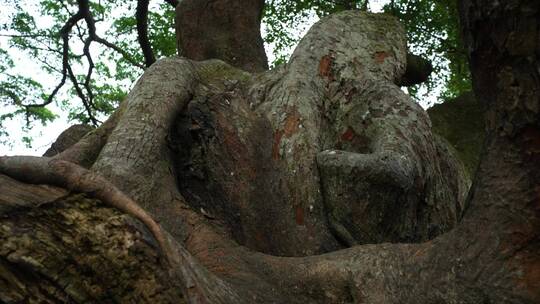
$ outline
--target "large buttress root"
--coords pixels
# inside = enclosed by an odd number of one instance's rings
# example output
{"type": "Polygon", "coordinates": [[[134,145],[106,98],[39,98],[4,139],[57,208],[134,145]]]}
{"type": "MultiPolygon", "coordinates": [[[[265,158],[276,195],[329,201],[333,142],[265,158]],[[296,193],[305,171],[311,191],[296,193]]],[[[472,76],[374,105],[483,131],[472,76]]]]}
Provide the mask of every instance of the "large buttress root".
{"type": "Polygon", "coordinates": [[[252,94],[257,97],[256,112],[267,117],[274,131],[273,158],[282,171],[281,175],[290,197],[282,208],[304,215],[301,225],[309,231],[317,231],[315,237],[298,229],[288,232],[292,241],[296,235],[305,245],[304,252],[323,252],[331,242],[325,235],[330,229],[338,240],[348,245],[365,243],[422,241],[430,239],[454,227],[460,218],[469,184],[466,176],[458,169],[447,173],[452,183],[448,184],[442,177],[441,167],[461,167],[447,165],[447,156],[438,154],[428,116],[411,98],[402,92],[395,83],[400,81],[406,67],[406,52],[405,35],[397,21],[390,17],[345,12],[316,24],[299,44],[286,68],[280,73],[267,75],[252,88],[252,94]],[[336,163],[336,158],[354,153],[364,154],[348,164],[346,157],[336,163]],[[316,162],[317,153],[324,151],[344,151],[348,153],[322,154],[316,162]]]}
{"type": "Polygon", "coordinates": [[[390,242],[416,242],[430,239],[454,227],[461,218],[469,182],[460,162],[453,158],[452,151],[448,149],[441,152],[443,141],[436,141],[432,134],[428,117],[411,99],[394,85],[380,81],[370,85],[370,91],[357,87],[345,98],[332,101],[340,106],[331,110],[334,120],[333,129],[338,138],[327,140],[327,150],[319,153],[317,161],[321,175],[325,203],[330,223],[335,231],[348,231],[355,241],[351,244],[390,242]]]}

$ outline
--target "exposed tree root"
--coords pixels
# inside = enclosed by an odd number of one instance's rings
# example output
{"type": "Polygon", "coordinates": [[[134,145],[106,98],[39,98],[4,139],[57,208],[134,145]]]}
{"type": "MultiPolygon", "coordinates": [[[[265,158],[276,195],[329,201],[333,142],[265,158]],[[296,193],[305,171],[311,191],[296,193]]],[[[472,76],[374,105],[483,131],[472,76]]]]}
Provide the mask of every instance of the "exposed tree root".
{"type": "Polygon", "coordinates": [[[134,217],[144,223],[158,242],[165,256],[170,260],[169,255],[170,249],[166,241],[161,228],[148,213],[144,210],[135,202],[119,190],[108,181],[97,174],[75,164],[66,161],[44,157],[20,156],[15,156],[11,157],[0,157],[0,172],[24,182],[35,184],[48,184],[62,187],[74,192],[88,193],[110,206],[118,209],[134,217]]]}
{"type": "Polygon", "coordinates": [[[74,192],[87,193],[107,205],[120,210],[142,222],[149,230],[158,243],[166,262],[165,267],[173,280],[172,284],[184,289],[184,296],[192,303],[239,303],[235,291],[226,284],[209,273],[178,243],[166,233],[152,217],[135,202],[98,174],[66,161],[44,157],[18,156],[11,157],[0,157],[0,172],[24,182],[36,184],[47,184],[59,186],[74,192]]]}

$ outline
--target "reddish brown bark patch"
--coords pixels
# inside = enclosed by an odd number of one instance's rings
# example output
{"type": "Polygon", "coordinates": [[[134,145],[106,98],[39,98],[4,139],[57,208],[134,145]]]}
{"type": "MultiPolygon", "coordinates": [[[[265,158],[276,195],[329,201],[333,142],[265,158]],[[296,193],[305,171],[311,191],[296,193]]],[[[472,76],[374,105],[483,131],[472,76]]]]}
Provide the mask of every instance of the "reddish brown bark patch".
{"type": "Polygon", "coordinates": [[[250,156],[250,149],[242,140],[239,136],[238,128],[232,122],[231,116],[225,112],[221,112],[216,115],[217,119],[217,128],[221,134],[222,148],[226,157],[227,161],[223,161],[223,164],[228,164],[224,168],[226,175],[222,176],[224,180],[230,182],[222,189],[227,193],[231,200],[236,202],[240,206],[248,203],[244,195],[249,192],[251,181],[256,178],[256,170],[250,156]]]}
{"type": "Polygon", "coordinates": [[[356,134],[352,128],[350,127],[348,127],[346,131],[341,135],[341,140],[344,141],[352,141],[354,138],[356,134]]]}
{"type": "Polygon", "coordinates": [[[277,160],[279,159],[279,148],[281,140],[283,136],[283,131],[279,130],[276,132],[275,133],[273,138],[272,155],[272,159],[277,160]]]}
{"type": "Polygon", "coordinates": [[[528,291],[530,292],[533,298],[540,301],[540,261],[537,259],[533,259],[530,264],[526,265],[525,276],[525,280],[528,291]]]}
{"type": "Polygon", "coordinates": [[[387,57],[389,57],[389,54],[386,52],[382,51],[374,53],[374,57],[375,61],[380,64],[384,62],[387,57]]]}
{"type": "Polygon", "coordinates": [[[230,119],[221,113],[218,113],[217,118],[218,128],[221,132],[223,142],[225,147],[230,153],[233,157],[233,159],[240,159],[245,157],[247,153],[247,148],[238,136],[238,133],[235,127],[231,124],[230,119]]]}
{"type": "Polygon", "coordinates": [[[331,80],[333,79],[332,70],[333,60],[333,56],[331,55],[326,55],[321,58],[321,59],[319,63],[319,74],[320,76],[328,79],[331,80]]]}
{"type": "Polygon", "coordinates": [[[283,137],[289,138],[299,130],[300,124],[300,119],[301,117],[295,106],[291,108],[291,109],[287,111],[287,116],[283,125],[283,130],[277,130],[274,134],[273,138],[272,153],[272,158],[275,160],[279,159],[279,148],[281,141],[283,137]]]}
{"type": "Polygon", "coordinates": [[[522,141],[525,146],[524,150],[529,158],[531,158],[530,161],[539,162],[540,164],[540,130],[534,127],[526,127],[523,131],[522,141]]]}
{"type": "MultiPolygon", "coordinates": [[[[524,227],[524,233],[519,235],[526,236],[513,241],[512,248],[528,248],[517,255],[516,259],[519,266],[523,271],[523,276],[518,280],[518,284],[524,287],[532,298],[534,302],[540,303],[540,261],[538,258],[538,252],[540,252],[540,245],[536,239],[528,237],[534,235],[540,228],[540,172],[536,171],[532,171],[531,181],[533,182],[533,194],[531,204],[528,205],[535,216],[534,220],[524,227]]],[[[524,158],[522,162],[534,168],[540,167],[540,129],[535,126],[526,126],[520,135],[519,141],[524,158]]]]}
{"type": "Polygon", "coordinates": [[[540,249],[538,244],[531,246],[527,249],[522,251],[516,255],[514,261],[516,261],[518,266],[522,271],[522,276],[517,278],[516,283],[519,287],[526,290],[528,294],[533,300],[531,303],[540,303],[540,261],[537,253],[540,249]]]}
{"type": "Polygon", "coordinates": [[[294,106],[291,111],[290,110],[288,114],[284,124],[284,136],[288,138],[290,137],[298,131],[300,123],[300,115],[297,110],[294,106]]]}

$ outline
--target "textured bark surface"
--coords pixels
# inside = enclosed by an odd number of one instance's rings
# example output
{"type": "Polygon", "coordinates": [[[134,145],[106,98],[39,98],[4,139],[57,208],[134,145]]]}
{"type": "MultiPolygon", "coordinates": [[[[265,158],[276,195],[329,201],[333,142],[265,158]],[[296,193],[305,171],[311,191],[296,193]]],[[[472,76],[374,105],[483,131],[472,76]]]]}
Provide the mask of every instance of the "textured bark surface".
{"type": "MultiPolygon", "coordinates": [[[[463,169],[445,142],[432,134],[428,115],[397,87],[407,65],[402,28],[391,17],[346,11],[322,20],[308,32],[286,66],[263,74],[251,75],[218,60],[198,62],[180,58],[162,59],[151,66],[140,79],[122,107],[106,126],[96,130],[70,149],[74,155],[97,155],[89,171],[59,157],[53,158],[0,157],[0,172],[20,181],[4,177],[0,180],[0,300],[11,304],[23,300],[39,302],[180,302],[179,297],[190,303],[537,303],[540,299],[539,188],[540,169],[538,119],[540,84],[538,74],[537,46],[501,56],[508,48],[492,46],[498,39],[486,41],[471,35],[471,59],[479,98],[491,105],[488,145],[467,203],[463,200],[467,187],[463,169]],[[20,182],[56,185],[87,194],[67,194],[56,187],[24,185],[20,182]],[[484,60],[509,57],[516,59],[497,63],[484,60]],[[497,81],[481,78],[498,74],[497,81]],[[33,195],[22,195],[26,186],[33,195]],[[391,241],[424,242],[404,244],[391,241]]],[[[469,1],[462,6],[467,34],[499,27],[508,15],[538,32],[538,4],[525,1],[495,8],[479,0],[471,11],[469,1]]],[[[517,39],[523,47],[533,35],[520,35],[522,27],[507,27],[496,38],[517,39]]]]}
{"type": "MultiPolygon", "coordinates": [[[[81,195],[74,196],[62,196],[45,204],[41,199],[39,209],[31,204],[23,207],[19,206],[8,212],[2,210],[0,216],[3,220],[1,225],[0,248],[0,298],[3,303],[47,303],[74,302],[78,303],[99,302],[129,303],[134,302],[161,303],[182,303],[181,290],[172,284],[168,284],[167,270],[160,266],[160,253],[155,249],[157,245],[145,228],[141,224],[111,208],[103,208],[99,202],[81,195]]],[[[19,184],[3,177],[1,181],[23,187],[19,184]]]]}
{"type": "Polygon", "coordinates": [[[195,60],[220,59],[236,67],[252,72],[259,72],[269,69],[263,43],[260,32],[261,19],[264,6],[264,0],[183,0],[176,8],[176,24],[177,42],[179,53],[187,58],[195,60]]]}
{"type": "Polygon", "coordinates": [[[441,136],[448,141],[455,150],[464,164],[470,176],[473,176],[477,168],[485,138],[485,128],[486,110],[476,99],[473,92],[468,92],[456,98],[447,100],[443,103],[435,105],[427,110],[432,122],[433,132],[441,136]]]}
{"type": "Polygon", "coordinates": [[[331,251],[356,244],[390,241],[425,241],[453,227],[461,216],[468,182],[459,170],[447,170],[445,176],[453,183],[445,183],[440,167],[455,169],[445,157],[438,157],[427,114],[394,84],[402,76],[406,63],[404,34],[399,24],[390,18],[348,12],[315,25],[298,46],[288,65],[281,70],[260,75],[254,83],[244,84],[241,79],[235,81],[222,92],[192,102],[178,131],[189,144],[190,152],[181,151],[180,178],[182,192],[195,210],[202,210],[216,220],[226,222],[237,241],[253,249],[273,254],[303,256],[331,251]],[[371,40],[378,36],[384,36],[387,43],[371,40]],[[339,29],[362,28],[363,32],[339,29]],[[342,44],[331,43],[341,38],[342,44]]]}

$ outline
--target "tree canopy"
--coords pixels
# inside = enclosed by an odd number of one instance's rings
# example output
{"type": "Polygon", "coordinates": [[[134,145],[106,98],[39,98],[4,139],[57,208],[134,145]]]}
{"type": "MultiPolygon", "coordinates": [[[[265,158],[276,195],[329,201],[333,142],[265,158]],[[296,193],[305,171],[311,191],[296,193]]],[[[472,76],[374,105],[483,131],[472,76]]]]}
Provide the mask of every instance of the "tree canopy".
{"type": "MultiPolygon", "coordinates": [[[[174,31],[174,12],[175,0],[160,1],[153,3],[149,1],[125,2],[113,0],[76,0],[62,1],[44,0],[37,2],[6,0],[8,9],[1,13],[2,22],[0,30],[0,55],[0,101],[5,109],[0,116],[0,141],[5,142],[9,136],[1,127],[12,118],[24,118],[26,122],[22,129],[54,121],[59,111],[68,112],[68,120],[97,126],[115,109],[124,98],[132,83],[158,58],[167,57],[177,53],[174,31]],[[21,66],[30,62],[34,65],[32,69],[21,66]]],[[[470,89],[470,79],[463,47],[459,38],[456,1],[394,0],[385,2],[383,10],[398,17],[406,27],[410,50],[432,61],[435,74],[421,91],[425,93],[438,88],[441,98],[454,97],[470,89]]],[[[379,2],[363,0],[300,0],[290,1],[272,0],[266,2],[263,19],[264,41],[271,46],[271,66],[283,64],[300,37],[297,29],[307,22],[346,9],[369,10],[379,2]]],[[[419,86],[408,88],[413,95],[419,91],[419,86]]],[[[23,137],[24,141],[31,143],[31,138],[23,137]]]]}

